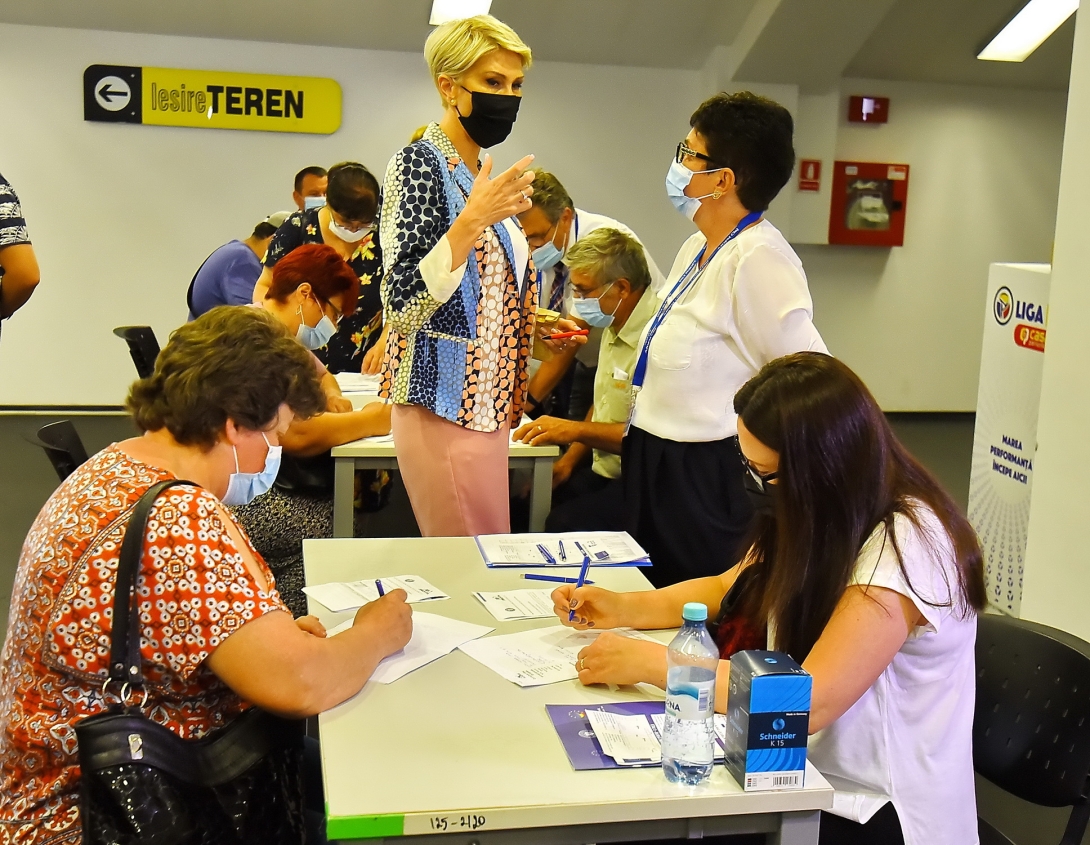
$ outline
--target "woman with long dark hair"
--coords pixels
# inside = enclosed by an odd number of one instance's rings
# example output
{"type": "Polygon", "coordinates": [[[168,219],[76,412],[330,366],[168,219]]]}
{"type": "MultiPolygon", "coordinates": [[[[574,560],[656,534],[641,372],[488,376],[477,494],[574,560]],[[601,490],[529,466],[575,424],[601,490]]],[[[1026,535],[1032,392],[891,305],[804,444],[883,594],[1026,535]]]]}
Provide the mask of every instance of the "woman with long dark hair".
{"type": "MultiPolygon", "coordinates": [[[[822,842],[926,843],[932,845],[975,843],[977,838],[972,752],[976,615],[985,605],[981,550],[972,529],[942,487],[897,441],[877,404],[861,380],[845,365],[822,353],[799,353],[771,361],[737,393],[739,459],[746,467],[745,486],[758,513],[736,564],[721,576],[695,579],[654,591],[620,594],[593,587],[563,586],[552,594],[562,622],[575,610],[574,628],[663,628],[680,625],[683,604],[694,600],[720,609],[716,632],[723,659],[717,681],[717,710],[727,706],[730,653],[739,648],[769,647],[788,653],[813,676],[809,758],[836,788],[833,810],[822,817],[822,842]]],[[[604,633],[577,658],[581,682],[666,685],[666,647],[604,633]]]]}

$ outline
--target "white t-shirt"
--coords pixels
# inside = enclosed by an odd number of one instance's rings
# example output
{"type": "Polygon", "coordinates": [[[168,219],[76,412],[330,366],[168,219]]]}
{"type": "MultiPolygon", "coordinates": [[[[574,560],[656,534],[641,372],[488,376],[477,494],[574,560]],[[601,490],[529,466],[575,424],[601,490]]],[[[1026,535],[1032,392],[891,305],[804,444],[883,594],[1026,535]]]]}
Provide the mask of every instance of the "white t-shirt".
{"type": "MultiPolygon", "coordinates": [[[[764,219],[738,235],[718,252],[683,299],[674,306],[652,341],[644,385],[637,398],[633,424],[657,437],[682,442],[711,442],[735,435],[738,428],[732,402],[735,394],[765,363],[787,354],[804,350],[828,351],[812,321],[813,307],[801,261],[776,227],[764,219]]],[[[707,242],[698,232],[685,241],[658,296],[663,300],[707,242]]]]}
{"type": "Polygon", "coordinates": [[[890,799],[895,806],[907,845],[976,845],[978,837],[972,745],[975,698],[975,660],[976,616],[972,610],[937,606],[957,595],[957,575],[951,542],[932,511],[921,506],[919,515],[926,530],[923,534],[906,517],[896,516],[894,525],[909,583],[901,572],[894,549],[881,525],[867,541],[857,561],[853,583],[889,588],[912,600],[927,623],[914,629],[883,674],[843,716],[808,740],[809,760],[836,788],[832,813],[865,823],[890,799]]]}

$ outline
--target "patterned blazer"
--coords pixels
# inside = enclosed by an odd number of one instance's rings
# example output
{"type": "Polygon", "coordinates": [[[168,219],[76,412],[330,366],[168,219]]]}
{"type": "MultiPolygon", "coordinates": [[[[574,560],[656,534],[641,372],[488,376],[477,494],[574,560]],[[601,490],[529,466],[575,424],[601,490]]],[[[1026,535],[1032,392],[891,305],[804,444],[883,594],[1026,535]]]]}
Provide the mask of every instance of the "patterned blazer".
{"type": "Polygon", "coordinates": [[[431,124],[422,139],[396,153],[386,170],[380,229],[384,269],[381,291],[386,321],[390,328],[383,369],[382,396],[396,403],[421,405],[442,417],[470,429],[489,432],[520,420],[525,397],[537,302],[532,265],[524,235],[514,219],[489,227],[480,237],[460,277],[450,273],[450,247],[441,242],[472,190],[473,177],[438,124],[431,124]]]}

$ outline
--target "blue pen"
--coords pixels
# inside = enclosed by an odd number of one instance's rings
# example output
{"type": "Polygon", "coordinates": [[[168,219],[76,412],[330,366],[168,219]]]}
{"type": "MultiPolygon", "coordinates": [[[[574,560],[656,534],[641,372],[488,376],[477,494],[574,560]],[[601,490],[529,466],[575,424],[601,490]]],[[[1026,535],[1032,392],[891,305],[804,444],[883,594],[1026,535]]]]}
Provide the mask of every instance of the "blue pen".
{"type": "Polygon", "coordinates": [[[555,564],[556,560],[547,549],[543,544],[537,544],[537,548],[540,553],[547,563],[551,564],[555,564]]]}
{"type": "MultiPolygon", "coordinates": [[[[527,580],[543,581],[547,582],[566,583],[577,583],[577,579],[568,577],[531,573],[525,573],[521,576],[527,580]]],[[[584,584],[592,585],[595,583],[589,579],[584,581],[584,584]]]]}
{"type": "MultiPolygon", "coordinates": [[[[586,584],[586,578],[590,564],[590,557],[584,550],[584,558],[576,584],[576,590],[583,586],[586,584]]],[[[574,609],[569,610],[569,622],[574,620],[574,609]]]]}
{"type": "Polygon", "coordinates": [[[575,545],[579,552],[585,556],[583,557],[589,557],[589,553],[585,549],[579,541],[575,541],[575,545]]]}
{"type": "Polygon", "coordinates": [[[559,546],[560,560],[567,561],[567,556],[565,550],[563,540],[559,540],[559,546]]]}
{"type": "Polygon", "coordinates": [[[383,597],[385,594],[383,587],[380,580],[376,579],[375,583],[379,597],[383,597]]]}

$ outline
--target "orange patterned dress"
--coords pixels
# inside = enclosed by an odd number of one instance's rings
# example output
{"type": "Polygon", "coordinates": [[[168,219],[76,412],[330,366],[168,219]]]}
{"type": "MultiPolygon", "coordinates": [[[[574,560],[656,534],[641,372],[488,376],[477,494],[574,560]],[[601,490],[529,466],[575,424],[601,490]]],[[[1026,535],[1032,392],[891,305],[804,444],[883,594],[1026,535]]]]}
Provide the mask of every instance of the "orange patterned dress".
{"type": "MultiPolygon", "coordinates": [[[[104,701],[102,689],[107,673],[114,588],[119,551],[130,513],[142,494],[155,483],[172,477],[168,471],[136,461],[115,444],[94,456],[63,483],[44,506],[24,542],[13,592],[7,634],[0,663],[0,844],[75,845],[82,840],[78,804],[79,772],[74,724],[100,712],[116,700],[112,686],[104,701]]],[[[264,592],[250,574],[239,551],[223,527],[229,515],[215,496],[194,485],[167,488],[150,512],[137,590],[142,631],[141,652],[148,697],[143,713],[184,738],[198,738],[227,723],[247,706],[204,665],[215,648],[244,624],[267,613],[286,610],[261,559],[255,554],[271,587],[264,592]]]]}

